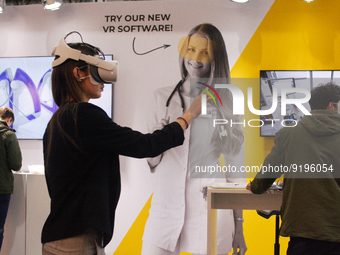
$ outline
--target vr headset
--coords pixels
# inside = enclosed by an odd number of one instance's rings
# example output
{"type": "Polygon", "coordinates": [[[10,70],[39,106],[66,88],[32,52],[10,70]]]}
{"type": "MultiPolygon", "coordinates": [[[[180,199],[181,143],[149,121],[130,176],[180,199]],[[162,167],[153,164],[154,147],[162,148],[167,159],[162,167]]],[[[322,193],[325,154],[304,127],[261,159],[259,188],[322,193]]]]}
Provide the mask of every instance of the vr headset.
{"type": "Polygon", "coordinates": [[[79,50],[74,49],[68,46],[65,41],[66,38],[69,34],[60,40],[59,45],[54,47],[52,54],[54,56],[58,56],[60,57],[52,62],[52,67],[55,67],[63,63],[68,59],[72,59],[77,61],[81,60],[89,64],[90,68],[90,73],[94,80],[100,83],[113,83],[117,81],[117,77],[118,61],[113,61],[105,60],[95,56],[85,55],[79,50]]]}

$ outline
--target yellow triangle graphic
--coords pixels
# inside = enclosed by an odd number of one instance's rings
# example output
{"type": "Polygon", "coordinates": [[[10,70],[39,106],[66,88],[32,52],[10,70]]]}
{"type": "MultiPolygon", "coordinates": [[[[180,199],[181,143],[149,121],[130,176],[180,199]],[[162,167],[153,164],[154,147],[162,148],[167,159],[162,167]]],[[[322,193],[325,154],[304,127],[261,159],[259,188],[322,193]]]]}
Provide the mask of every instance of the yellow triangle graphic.
{"type": "Polygon", "coordinates": [[[117,248],[113,255],[136,255],[141,254],[142,244],[142,239],[146,222],[149,216],[149,210],[151,206],[152,194],[137,217],[129,230],[117,248]]]}
{"type": "Polygon", "coordinates": [[[339,56],[340,52],[340,26],[339,19],[340,1],[329,0],[315,1],[310,3],[300,0],[276,0],[235,64],[231,72],[232,77],[240,77],[244,78],[253,77],[259,77],[259,70],[314,70],[339,69],[340,60],[339,56]]]}

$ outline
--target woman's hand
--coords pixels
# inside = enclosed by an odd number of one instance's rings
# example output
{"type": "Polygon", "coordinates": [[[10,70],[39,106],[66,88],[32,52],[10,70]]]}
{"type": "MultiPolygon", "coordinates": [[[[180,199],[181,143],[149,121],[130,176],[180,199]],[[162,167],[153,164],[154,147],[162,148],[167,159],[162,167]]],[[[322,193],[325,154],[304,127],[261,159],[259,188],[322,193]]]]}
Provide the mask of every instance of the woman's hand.
{"type": "Polygon", "coordinates": [[[233,241],[232,248],[233,246],[233,251],[232,255],[244,255],[246,253],[247,249],[247,248],[244,237],[243,233],[243,229],[242,231],[238,231],[236,226],[235,231],[235,235],[233,241]],[[239,248],[239,252],[238,250],[239,248]]]}
{"type": "Polygon", "coordinates": [[[199,96],[195,97],[189,109],[190,113],[191,120],[193,120],[197,118],[201,113],[202,105],[202,95],[205,95],[206,97],[206,103],[213,99],[208,95],[207,96],[206,92],[202,92],[199,96]]]}
{"type": "Polygon", "coordinates": [[[190,124],[191,120],[193,120],[197,118],[201,113],[202,98],[202,94],[205,94],[207,98],[206,102],[208,103],[208,102],[213,99],[204,92],[199,95],[200,96],[195,97],[190,107],[186,113],[184,114],[178,119],[176,121],[182,126],[183,130],[187,129],[190,124]]]}
{"type": "Polygon", "coordinates": [[[235,227],[235,232],[232,245],[233,249],[233,251],[232,255],[243,255],[246,253],[247,249],[243,232],[243,210],[233,210],[235,227]]]}
{"type": "Polygon", "coordinates": [[[243,211],[241,210],[234,210],[235,234],[234,236],[232,245],[233,249],[233,255],[243,255],[246,253],[247,249],[243,232],[243,220],[239,220],[242,219],[243,219],[243,211]]]}

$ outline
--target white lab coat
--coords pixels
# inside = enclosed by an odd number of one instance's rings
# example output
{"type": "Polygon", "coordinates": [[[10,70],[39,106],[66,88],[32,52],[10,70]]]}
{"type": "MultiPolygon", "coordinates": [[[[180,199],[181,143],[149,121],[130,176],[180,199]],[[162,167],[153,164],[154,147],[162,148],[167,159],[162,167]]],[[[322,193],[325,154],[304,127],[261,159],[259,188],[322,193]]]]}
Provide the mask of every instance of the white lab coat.
{"type": "MultiPolygon", "coordinates": [[[[213,131],[211,118],[198,117],[192,124],[190,128],[185,131],[185,140],[183,145],[169,150],[163,153],[161,160],[157,166],[153,169],[158,176],[158,181],[153,194],[149,217],[146,224],[144,233],[143,240],[156,246],[173,252],[179,239],[180,241],[181,252],[186,252],[202,254],[206,254],[207,250],[207,204],[206,197],[203,192],[204,188],[218,182],[225,182],[226,180],[223,173],[218,176],[207,178],[191,178],[196,175],[189,171],[191,164],[191,171],[194,171],[196,165],[214,165],[219,164],[219,156],[212,154],[212,146],[209,145],[213,131]]],[[[174,87],[159,88],[155,93],[156,107],[152,120],[150,122],[150,131],[161,128],[164,123],[170,123],[174,121],[183,114],[179,96],[177,92],[174,95],[168,108],[165,107],[166,102],[174,87]]],[[[218,215],[218,254],[226,254],[231,251],[232,243],[234,232],[233,210],[219,210],[218,215]]],[[[244,152],[243,147],[238,155],[225,157],[226,164],[236,165],[238,167],[244,164],[244,152]]],[[[190,104],[190,98],[183,95],[185,102],[187,108],[190,104]]],[[[234,179],[230,182],[246,182],[245,178],[240,179],[234,179]]]]}

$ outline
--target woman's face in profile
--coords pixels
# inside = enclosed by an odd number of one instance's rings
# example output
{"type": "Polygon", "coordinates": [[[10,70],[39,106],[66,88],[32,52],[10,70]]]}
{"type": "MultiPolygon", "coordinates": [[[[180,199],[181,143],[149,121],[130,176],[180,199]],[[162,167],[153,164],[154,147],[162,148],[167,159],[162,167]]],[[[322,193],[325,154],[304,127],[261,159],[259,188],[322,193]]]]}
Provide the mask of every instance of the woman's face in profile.
{"type": "Polygon", "coordinates": [[[212,56],[211,58],[210,50],[211,46],[208,39],[194,35],[190,37],[184,58],[184,65],[190,77],[195,78],[204,77],[208,77],[210,72],[211,66],[212,56]]]}

